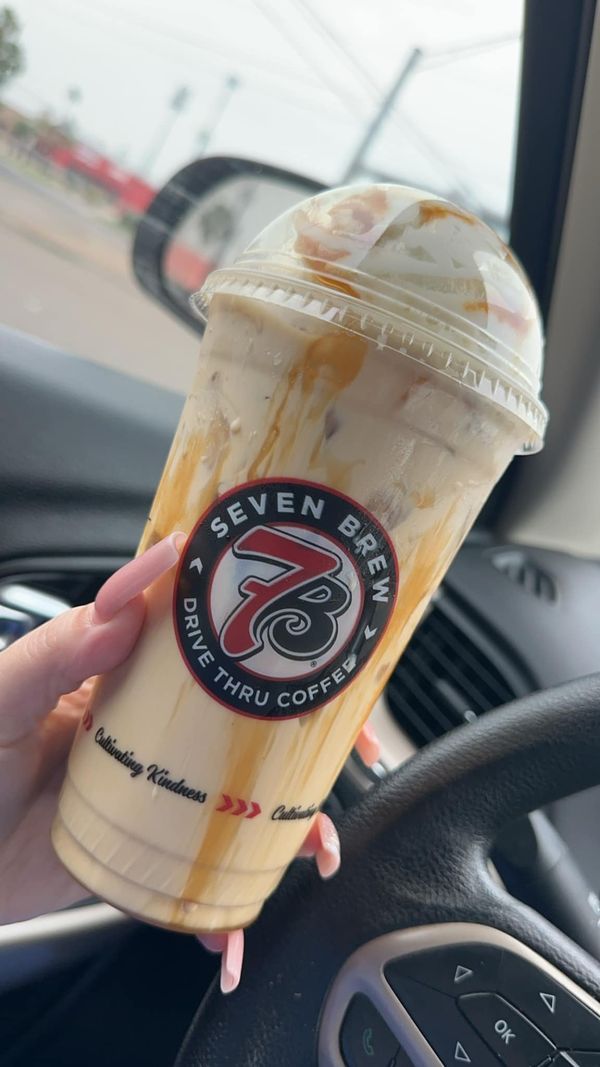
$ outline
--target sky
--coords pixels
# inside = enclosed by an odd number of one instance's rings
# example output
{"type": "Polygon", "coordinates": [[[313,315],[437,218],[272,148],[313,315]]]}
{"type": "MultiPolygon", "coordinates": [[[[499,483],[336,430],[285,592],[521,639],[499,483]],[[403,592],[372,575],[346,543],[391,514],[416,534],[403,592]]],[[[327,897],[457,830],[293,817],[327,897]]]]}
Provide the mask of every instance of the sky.
{"type": "Polygon", "coordinates": [[[339,182],[364,133],[415,47],[423,52],[368,152],[368,165],[394,178],[455,198],[476,212],[484,210],[504,218],[509,210],[519,85],[520,39],[524,0],[379,0],[167,0],[9,0],[21,24],[27,69],[2,92],[4,101],[32,113],[48,110],[56,120],[72,118],[81,139],[158,185],[201,152],[246,156],[282,166],[330,184],[339,182]],[[188,97],[180,113],[170,107],[176,92],[185,87],[188,97]],[[81,91],[80,103],[69,102],[68,89],[75,87],[81,91]]]}

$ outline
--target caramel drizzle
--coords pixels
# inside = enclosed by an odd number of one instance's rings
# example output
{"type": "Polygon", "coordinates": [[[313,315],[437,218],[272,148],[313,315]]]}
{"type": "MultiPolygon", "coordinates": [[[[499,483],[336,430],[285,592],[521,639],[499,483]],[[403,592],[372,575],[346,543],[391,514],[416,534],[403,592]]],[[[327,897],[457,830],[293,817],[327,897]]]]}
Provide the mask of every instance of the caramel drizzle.
{"type": "MultiPolygon", "coordinates": [[[[408,549],[399,533],[395,538],[399,555],[399,593],[396,609],[385,636],[354,683],[337,698],[308,717],[275,723],[237,716],[226,761],[229,769],[219,788],[232,795],[252,797],[260,785],[265,763],[283,758],[282,775],[288,796],[311,785],[318,794],[319,782],[323,783],[323,800],[337,771],[343,766],[357,734],[413,632],[428,601],[470,525],[476,501],[460,524],[455,510],[464,511],[464,500],[454,505],[408,549]]],[[[334,488],[349,490],[355,463],[333,459],[327,446],[323,419],[339,394],[356,380],[364,364],[368,343],[348,333],[333,333],[312,341],[281,379],[271,399],[264,436],[249,460],[247,471],[236,472],[237,482],[285,474],[308,459],[309,470],[325,471],[324,481],[334,488]],[[298,451],[298,442],[308,443],[308,456],[303,458],[298,451]]],[[[217,498],[223,473],[231,452],[231,430],[223,413],[217,409],[204,433],[194,432],[194,400],[191,396],[158,489],[154,507],[140,550],[178,526],[190,530],[201,513],[217,498]]],[[[202,821],[203,836],[172,920],[177,924],[193,926],[184,902],[218,899],[219,884],[227,882],[227,868],[235,864],[236,845],[240,840],[238,819],[216,818],[213,810],[207,809],[202,821]]],[[[275,843],[284,863],[301,844],[310,824],[286,824],[284,848],[279,824],[264,822],[254,840],[253,861],[258,872],[269,866],[269,853],[275,843]]],[[[172,714],[176,715],[195,683],[187,678],[182,686],[172,714]]],[[[432,502],[426,493],[415,505],[427,508],[432,502]]],[[[281,871],[273,870],[273,889],[281,871]]]]}

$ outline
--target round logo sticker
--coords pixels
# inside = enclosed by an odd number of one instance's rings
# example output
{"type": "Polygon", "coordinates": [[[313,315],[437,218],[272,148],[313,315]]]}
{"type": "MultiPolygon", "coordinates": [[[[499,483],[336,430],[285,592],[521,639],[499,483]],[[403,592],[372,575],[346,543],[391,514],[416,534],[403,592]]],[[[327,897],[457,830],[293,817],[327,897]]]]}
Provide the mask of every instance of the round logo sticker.
{"type": "Polygon", "coordinates": [[[221,496],[200,519],[188,541],[180,561],[174,594],[174,624],[181,654],[196,681],[219,702],[234,711],[258,718],[283,719],[302,716],[335,698],[361,671],[381,638],[394,607],[397,587],[396,556],[387,534],[370,513],[349,498],[318,484],[290,479],[247,483],[221,496]]]}

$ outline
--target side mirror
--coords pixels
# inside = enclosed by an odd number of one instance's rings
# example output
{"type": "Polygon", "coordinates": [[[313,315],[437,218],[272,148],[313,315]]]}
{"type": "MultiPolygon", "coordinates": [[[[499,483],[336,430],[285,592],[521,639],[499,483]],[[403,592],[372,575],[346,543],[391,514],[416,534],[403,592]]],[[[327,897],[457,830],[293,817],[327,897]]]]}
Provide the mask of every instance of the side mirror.
{"type": "Polygon", "coordinates": [[[232,262],[250,241],[271,221],[284,211],[307,196],[324,188],[320,183],[282,169],[252,161],[229,157],[213,157],[195,161],[176,173],[156,196],[138,224],[133,244],[133,267],[136,278],[146,292],[197,332],[202,333],[203,327],[190,308],[189,296],[200,288],[209,272],[232,262]]]}

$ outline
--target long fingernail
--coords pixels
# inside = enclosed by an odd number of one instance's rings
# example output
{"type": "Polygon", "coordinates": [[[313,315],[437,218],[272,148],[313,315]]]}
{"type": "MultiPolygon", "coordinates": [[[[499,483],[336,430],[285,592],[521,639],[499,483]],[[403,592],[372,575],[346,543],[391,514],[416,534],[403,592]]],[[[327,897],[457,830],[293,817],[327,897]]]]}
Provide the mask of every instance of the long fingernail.
{"type": "Polygon", "coordinates": [[[176,563],[186,539],[185,534],[178,531],[173,533],[121,568],[106,581],[98,593],[94,603],[94,614],[98,622],[106,622],[113,618],[124,606],[176,563]]]}
{"type": "Polygon", "coordinates": [[[244,947],[244,930],[238,930],[227,934],[227,942],[222,956],[220,986],[222,993],[228,994],[234,991],[239,985],[242,970],[244,947]]]}
{"type": "Polygon", "coordinates": [[[321,877],[326,880],[334,876],[340,868],[341,860],[340,844],[338,835],[334,825],[329,819],[323,819],[321,826],[321,844],[316,854],[316,861],[318,870],[321,877]]]}
{"type": "Polygon", "coordinates": [[[367,721],[362,728],[356,740],[355,746],[358,753],[364,764],[370,767],[379,760],[381,749],[379,740],[375,731],[371,723],[367,721]]]}

